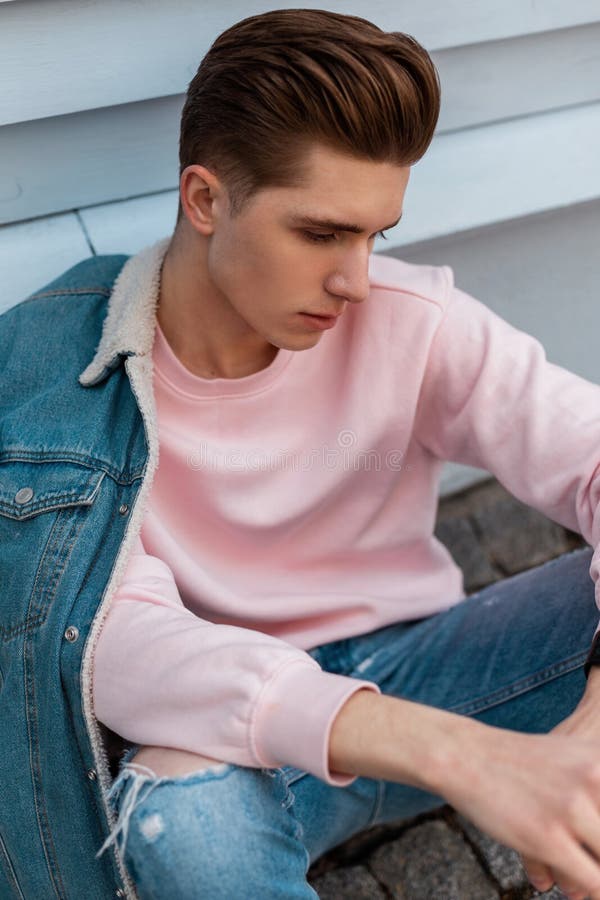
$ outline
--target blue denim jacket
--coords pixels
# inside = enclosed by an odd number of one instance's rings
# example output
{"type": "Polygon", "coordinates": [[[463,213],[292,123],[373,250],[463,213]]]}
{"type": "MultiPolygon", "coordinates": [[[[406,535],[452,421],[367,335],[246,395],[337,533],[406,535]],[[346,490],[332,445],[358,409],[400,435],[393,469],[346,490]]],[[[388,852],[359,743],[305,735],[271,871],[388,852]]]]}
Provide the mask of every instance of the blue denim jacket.
{"type": "Polygon", "coordinates": [[[0,365],[3,375],[0,399],[0,715],[2,746],[0,757],[0,898],[103,900],[112,897],[136,897],[134,886],[115,847],[97,858],[96,854],[116,822],[104,798],[115,774],[115,756],[110,755],[111,732],[94,718],[91,675],[94,645],[108,611],[108,599],[126,566],[126,556],[142,526],[143,506],[159,458],[151,382],[151,355],[160,267],[169,239],[164,239],[129,260],[125,255],[99,256],[82,261],[0,317],[0,365]]]}

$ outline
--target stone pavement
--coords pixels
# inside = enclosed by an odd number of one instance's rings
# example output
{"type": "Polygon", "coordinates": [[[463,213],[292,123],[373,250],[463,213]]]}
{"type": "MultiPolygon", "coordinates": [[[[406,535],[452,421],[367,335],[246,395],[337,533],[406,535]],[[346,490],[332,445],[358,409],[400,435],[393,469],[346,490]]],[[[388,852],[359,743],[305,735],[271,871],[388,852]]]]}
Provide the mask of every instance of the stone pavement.
{"type": "MultiPolygon", "coordinates": [[[[383,900],[388,897],[403,900],[527,900],[532,897],[558,900],[567,896],[557,888],[540,894],[529,884],[517,852],[498,843],[449,806],[445,805],[415,818],[384,826],[377,826],[356,836],[317,860],[308,872],[308,879],[322,900],[383,900]]],[[[440,504],[435,534],[448,548],[465,575],[465,590],[469,594],[490,583],[540,564],[563,553],[587,545],[580,536],[564,529],[515,499],[493,478],[443,500],[440,504]]]]}

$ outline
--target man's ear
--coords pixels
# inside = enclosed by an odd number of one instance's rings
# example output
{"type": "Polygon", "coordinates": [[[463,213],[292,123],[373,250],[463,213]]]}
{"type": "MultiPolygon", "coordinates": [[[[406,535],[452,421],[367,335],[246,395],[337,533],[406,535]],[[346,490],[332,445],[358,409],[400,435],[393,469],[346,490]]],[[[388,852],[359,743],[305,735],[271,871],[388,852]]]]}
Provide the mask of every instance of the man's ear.
{"type": "Polygon", "coordinates": [[[188,221],[195,231],[206,236],[212,234],[224,199],[224,186],[217,176],[203,165],[192,165],[187,167],[182,171],[180,179],[180,197],[183,210],[188,221]]]}

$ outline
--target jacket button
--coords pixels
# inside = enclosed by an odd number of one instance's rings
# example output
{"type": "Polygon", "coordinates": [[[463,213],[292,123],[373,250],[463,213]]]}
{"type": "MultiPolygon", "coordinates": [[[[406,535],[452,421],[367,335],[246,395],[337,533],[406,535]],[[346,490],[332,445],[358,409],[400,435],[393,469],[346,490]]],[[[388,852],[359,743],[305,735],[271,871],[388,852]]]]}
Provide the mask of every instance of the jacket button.
{"type": "Polygon", "coordinates": [[[31,487],[26,487],[19,489],[15,496],[15,502],[19,504],[24,504],[30,501],[34,495],[34,493],[31,487]]]}
{"type": "Polygon", "coordinates": [[[87,771],[87,776],[90,781],[95,781],[97,777],[96,769],[91,769],[87,771]]]}
{"type": "Polygon", "coordinates": [[[64,633],[65,639],[70,642],[74,642],[78,639],[79,635],[79,630],[74,626],[68,626],[64,633]]]}
{"type": "Polygon", "coordinates": [[[127,504],[122,504],[119,508],[119,514],[123,516],[127,514],[129,510],[129,505],[127,504]]]}

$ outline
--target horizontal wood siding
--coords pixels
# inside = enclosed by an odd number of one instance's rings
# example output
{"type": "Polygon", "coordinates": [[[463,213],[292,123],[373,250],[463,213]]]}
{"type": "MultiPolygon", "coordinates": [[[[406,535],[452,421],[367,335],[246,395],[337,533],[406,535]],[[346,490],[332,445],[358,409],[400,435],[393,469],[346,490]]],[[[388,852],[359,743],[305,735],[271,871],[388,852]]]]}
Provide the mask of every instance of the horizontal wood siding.
{"type": "MultiPolygon", "coordinates": [[[[473,129],[447,133],[436,138],[425,157],[413,167],[401,223],[388,232],[388,241],[377,238],[375,250],[402,246],[590,200],[600,196],[600,167],[597,160],[600,143],[600,103],[565,108],[550,114],[518,118],[473,129]]],[[[95,177],[99,170],[123,199],[138,194],[140,201],[148,200],[144,232],[160,235],[173,226],[176,214],[178,190],[170,184],[169,170],[177,165],[172,153],[159,158],[144,151],[144,145],[152,140],[152,127],[146,118],[128,116],[126,107],[120,107],[114,121],[120,139],[132,137],[127,162],[111,160],[111,149],[102,142],[104,110],[93,117],[97,140],[91,141],[78,158],[71,157],[65,139],[76,129],[80,117],[69,117],[70,124],[60,132],[43,122],[37,124],[38,129],[48,126],[43,146],[45,160],[53,163],[53,179],[49,183],[37,141],[23,142],[19,166],[29,173],[29,198],[38,208],[46,201],[45,214],[58,208],[74,167],[78,169],[77,183],[72,185],[69,209],[79,209],[84,218],[114,219],[123,216],[123,227],[110,225],[119,233],[125,232],[127,250],[138,247],[141,235],[130,230],[127,219],[131,205],[108,204],[107,212],[93,212],[104,192],[103,180],[95,177]],[[171,187],[171,202],[153,199],[155,192],[171,187]]],[[[4,206],[27,207],[19,177],[6,187],[4,206]]],[[[177,118],[172,109],[166,113],[170,130],[177,130],[177,118]]],[[[28,126],[6,128],[6,147],[11,147],[11,130],[28,126]]],[[[104,236],[97,244],[107,245],[104,236]]]]}
{"type": "MultiPolygon", "coordinates": [[[[538,154],[537,143],[560,140],[560,153],[567,162],[577,163],[576,177],[581,183],[572,198],[548,195],[548,205],[576,202],[596,196],[595,164],[579,159],[583,149],[568,145],[574,141],[570,123],[559,116],[554,123],[537,119],[539,115],[587,106],[581,114],[584,131],[577,142],[590,141],[588,158],[595,158],[600,137],[600,56],[600,24],[452,49],[434,54],[443,89],[442,109],[435,140],[421,165],[427,170],[435,164],[432,157],[437,156],[442,174],[464,148],[471,151],[463,166],[477,158],[482,165],[481,144],[506,145],[516,166],[524,171],[524,181],[529,182],[530,154],[538,154]],[[458,150],[449,133],[464,131],[458,150]],[[522,131],[533,134],[526,138],[521,154],[522,131]],[[488,125],[495,125],[501,131],[487,132],[488,125]],[[531,121],[529,130],[523,119],[531,121]],[[582,198],[582,190],[591,192],[582,198]]],[[[0,130],[3,151],[0,160],[0,225],[97,203],[178,187],[178,132],[183,93],[62,115],[5,125],[0,130]]],[[[450,227],[475,227],[486,222],[477,215],[464,225],[462,221],[450,227]]],[[[443,186],[455,206],[456,181],[443,186]]],[[[487,219],[496,217],[485,187],[487,219]]],[[[413,196],[430,222],[429,212],[418,193],[413,196]]],[[[537,203],[515,215],[538,212],[537,203]]],[[[425,239],[427,234],[422,232],[407,239],[425,239]]],[[[431,178],[439,197],[439,178],[431,178]]],[[[485,181],[490,180],[485,168],[481,171],[485,181]]]]}
{"type": "MultiPolygon", "coordinates": [[[[21,0],[0,5],[0,124],[42,118],[184,92],[200,60],[217,35],[238,20],[254,14],[281,7],[281,3],[244,0],[222,3],[193,0],[46,0],[21,0]]],[[[412,34],[431,51],[557,30],[599,21],[598,0],[540,0],[532,3],[521,0],[423,0],[369,0],[345,0],[341,3],[329,3],[328,9],[366,17],[385,30],[399,30],[412,34]]],[[[289,7],[322,8],[322,0],[304,0],[289,7]]]]}

